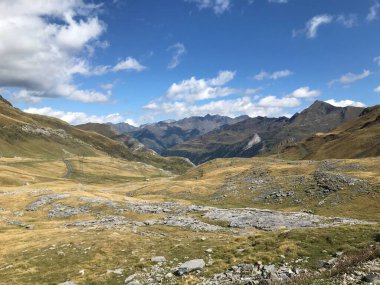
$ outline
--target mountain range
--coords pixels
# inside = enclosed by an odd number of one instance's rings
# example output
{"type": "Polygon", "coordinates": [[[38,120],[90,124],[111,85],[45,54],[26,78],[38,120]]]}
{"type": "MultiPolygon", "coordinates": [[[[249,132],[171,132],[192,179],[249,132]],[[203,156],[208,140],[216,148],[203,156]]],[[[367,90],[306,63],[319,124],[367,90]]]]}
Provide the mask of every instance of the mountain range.
{"type": "Polygon", "coordinates": [[[348,121],[330,132],[322,133],[317,133],[304,140],[286,146],[281,152],[282,156],[289,159],[311,159],[318,160],[336,158],[359,158],[380,156],[380,105],[364,109],[357,119],[348,121]]]}
{"type": "Polygon", "coordinates": [[[290,118],[284,117],[274,118],[241,116],[236,118],[214,115],[210,115],[186,118],[178,121],[166,121],[134,127],[125,123],[113,124],[88,123],[76,126],[72,126],[60,120],[50,117],[25,113],[11,105],[12,104],[0,96],[0,156],[63,157],[70,155],[88,156],[93,155],[108,155],[146,163],[178,173],[190,167],[191,163],[186,158],[196,165],[217,158],[265,156],[272,155],[282,158],[301,159],[349,158],[380,155],[380,106],[375,106],[370,108],[348,107],[337,107],[321,101],[316,101],[308,108],[290,118]]]}
{"type": "Polygon", "coordinates": [[[126,124],[108,124],[118,133],[126,134],[142,143],[146,148],[151,149],[164,156],[180,156],[188,158],[196,165],[215,158],[232,157],[250,157],[260,155],[277,153],[288,145],[305,139],[317,133],[332,131],[342,124],[357,119],[365,108],[353,107],[337,107],[322,101],[315,101],[311,106],[301,112],[294,115],[290,118],[283,117],[277,118],[258,117],[252,118],[245,116],[234,118],[207,115],[203,117],[192,117],[176,121],[166,121],[142,126],[136,129],[126,124]],[[119,131],[124,128],[120,126],[124,126],[125,132],[119,131]]]}

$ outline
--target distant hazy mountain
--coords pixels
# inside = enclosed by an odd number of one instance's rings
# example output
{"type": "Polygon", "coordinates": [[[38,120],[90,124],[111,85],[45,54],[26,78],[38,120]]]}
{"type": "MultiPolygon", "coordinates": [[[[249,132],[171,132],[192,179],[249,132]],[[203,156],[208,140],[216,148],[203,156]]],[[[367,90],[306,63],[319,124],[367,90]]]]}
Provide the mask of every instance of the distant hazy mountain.
{"type": "Polygon", "coordinates": [[[333,106],[327,103],[320,101],[316,101],[310,107],[288,119],[284,117],[276,119],[259,117],[255,118],[251,118],[232,125],[225,126],[183,143],[175,145],[162,153],[169,156],[176,155],[186,157],[198,164],[214,158],[239,156],[240,157],[249,157],[264,153],[276,152],[290,143],[301,140],[319,132],[327,132],[337,127],[343,123],[357,118],[363,110],[363,108],[349,107],[342,108],[333,106]]]}
{"type": "MultiPolygon", "coordinates": [[[[76,127],[83,130],[96,132],[113,140],[121,142],[129,147],[131,150],[135,151],[146,152],[150,152],[154,153],[155,152],[147,148],[141,143],[130,135],[117,132],[113,127],[115,125],[108,123],[110,124],[90,123],[85,123],[87,124],[77,125],[76,127]]],[[[121,123],[119,124],[115,124],[120,126],[129,124],[121,123]]]]}
{"type": "Polygon", "coordinates": [[[318,133],[300,142],[288,145],[281,152],[281,157],[293,159],[320,159],[343,158],[357,158],[375,156],[380,156],[380,104],[371,108],[367,108],[361,113],[359,117],[346,123],[331,131],[326,133],[318,133]]]}
{"type": "Polygon", "coordinates": [[[116,131],[118,133],[124,134],[132,132],[137,130],[138,128],[138,127],[133,126],[127,123],[118,123],[116,124],[110,123],[107,124],[112,127],[112,129],[116,131]]]}
{"type": "Polygon", "coordinates": [[[250,117],[246,116],[242,116],[234,118],[216,115],[207,115],[203,117],[193,117],[187,118],[177,121],[162,121],[157,123],[144,125],[134,131],[128,133],[143,144],[148,148],[160,153],[164,152],[168,148],[192,139],[218,128],[222,126],[237,123],[250,117]]]}

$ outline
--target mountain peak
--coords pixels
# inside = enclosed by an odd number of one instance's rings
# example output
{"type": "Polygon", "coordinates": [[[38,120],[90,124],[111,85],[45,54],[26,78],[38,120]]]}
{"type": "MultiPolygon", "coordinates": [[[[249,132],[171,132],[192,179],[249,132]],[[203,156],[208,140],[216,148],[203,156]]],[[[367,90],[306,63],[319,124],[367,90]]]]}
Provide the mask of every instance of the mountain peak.
{"type": "Polygon", "coordinates": [[[12,107],[14,106],[10,103],[10,102],[0,95],[0,102],[2,102],[12,107]]]}
{"type": "Polygon", "coordinates": [[[334,107],[334,106],[324,101],[318,100],[317,100],[307,109],[318,108],[324,107],[324,108],[328,107],[332,108],[330,107],[334,107]]]}

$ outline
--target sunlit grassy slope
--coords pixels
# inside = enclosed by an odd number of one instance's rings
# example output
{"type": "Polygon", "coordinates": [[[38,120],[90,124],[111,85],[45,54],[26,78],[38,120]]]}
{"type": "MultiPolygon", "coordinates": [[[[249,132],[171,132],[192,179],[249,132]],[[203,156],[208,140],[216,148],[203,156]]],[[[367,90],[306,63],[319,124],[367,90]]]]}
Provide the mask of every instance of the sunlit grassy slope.
{"type": "Polygon", "coordinates": [[[97,133],[84,131],[74,127],[60,120],[51,117],[29,114],[13,107],[7,102],[0,100],[0,157],[26,157],[42,159],[62,159],[66,157],[83,156],[111,156],[128,160],[147,163],[176,173],[182,173],[192,165],[182,158],[164,158],[149,152],[134,152],[122,143],[111,139],[97,133]]]}
{"type": "MultiPolygon", "coordinates": [[[[212,161],[197,167],[180,176],[175,176],[168,172],[141,162],[132,162],[104,156],[74,157],[67,158],[72,167],[68,178],[68,166],[61,159],[13,158],[0,158],[0,284],[56,284],[69,280],[84,284],[124,284],[124,279],[131,274],[149,270],[153,264],[150,260],[152,256],[162,255],[173,264],[195,258],[203,258],[208,264],[202,274],[208,276],[242,262],[279,263],[284,256],[290,261],[308,257],[308,263],[301,265],[308,268],[315,268],[317,259],[326,259],[337,251],[347,251],[364,248],[373,242],[373,234],[380,231],[380,227],[376,224],[317,229],[279,230],[268,232],[247,229],[243,235],[229,232],[197,232],[186,228],[165,226],[133,227],[114,227],[107,229],[68,228],[63,225],[70,222],[96,219],[105,214],[122,216],[130,220],[139,221],[159,218],[161,214],[120,211],[101,203],[88,206],[93,211],[64,218],[49,218],[48,214],[55,203],[78,207],[85,204],[80,197],[103,199],[122,205],[126,203],[171,201],[191,205],[206,205],[226,208],[245,207],[267,208],[288,211],[308,210],[321,215],[351,217],[376,222],[380,221],[380,159],[340,160],[325,162],[302,161],[294,162],[264,158],[244,159],[223,159],[212,161]],[[320,195],[316,192],[307,193],[306,189],[312,190],[317,187],[311,179],[316,171],[335,173],[367,181],[370,186],[365,192],[347,187],[325,195],[320,195]],[[27,206],[40,197],[54,193],[71,195],[66,198],[44,206],[36,211],[26,211],[27,206]],[[291,191],[295,193],[293,197],[280,200],[258,198],[271,191],[291,191]],[[6,222],[5,218],[33,225],[33,229],[26,229],[6,222]],[[106,272],[121,267],[124,271],[122,276],[106,272]],[[209,254],[204,251],[209,248],[213,248],[212,263],[209,254]]],[[[178,284],[196,284],[199,277],[192,275],[178,279],[178,284]]],[[[193,213],[193,217],[202,219],[199,214],[193,213]]]]}
{"type": "Polygon", "coordinates": [[[322,133],[316,134],[305,140],[288,146],[280,153],[280,157],[292,159],[316,159],[339,158],[355,158],[380,156],[380,106],[378,105],[373,107],[365,109],[359,118],[344,124],[340,126],[336,129],[328,133],[322,133]]]}

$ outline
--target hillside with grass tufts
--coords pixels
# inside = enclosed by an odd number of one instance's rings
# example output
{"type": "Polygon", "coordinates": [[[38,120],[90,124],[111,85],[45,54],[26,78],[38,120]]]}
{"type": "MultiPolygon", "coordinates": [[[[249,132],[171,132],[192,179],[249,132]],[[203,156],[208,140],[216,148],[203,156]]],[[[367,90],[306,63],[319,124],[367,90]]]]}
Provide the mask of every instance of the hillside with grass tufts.
{"type": "Polygon", "coordinates": [[[24,112],[14,107],[8,102],[3,99],[0,102],[0,155],[3,157],[19,157],[42,158],[49,158],[54,159],[75,156],[111,156],[125,159],[131,161],[142,162],[177,173],[181,173],[192,165],[184,159],[180,158],[165,158],[157,155],[149,151],[143,152],[133,150],[120,141],[114,140],[98,133],[85,131],[72,126],[67,123],[57,119],[45,116],[30,114],[24,112]]]}

